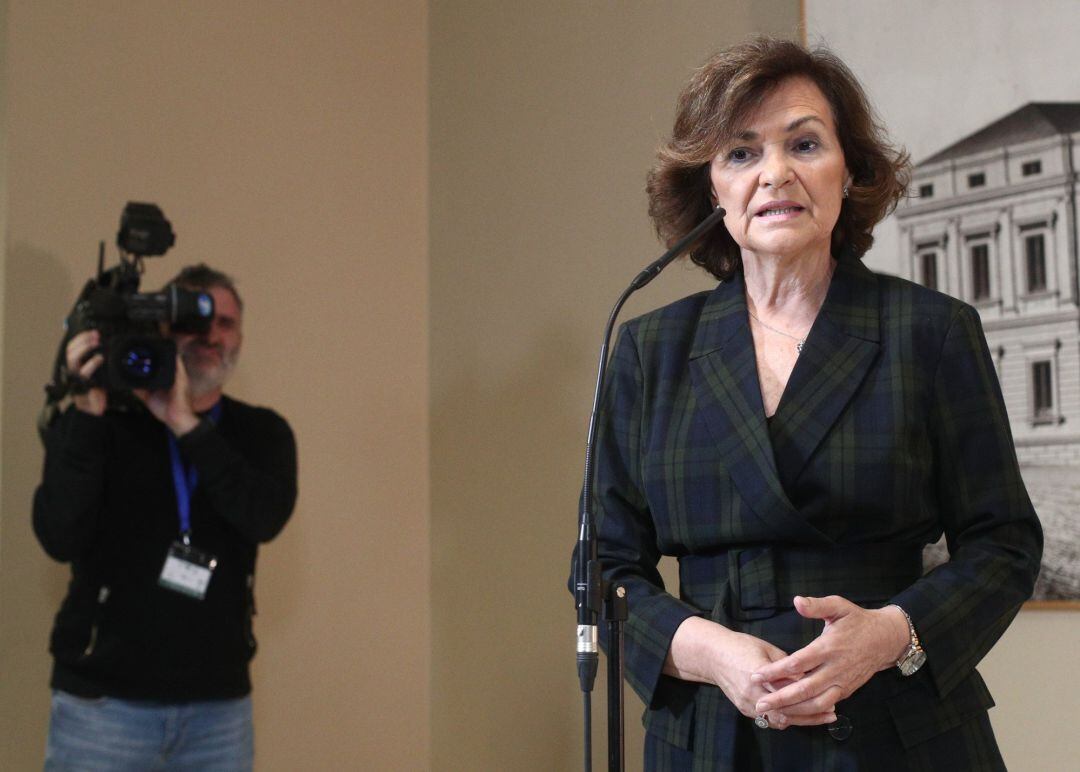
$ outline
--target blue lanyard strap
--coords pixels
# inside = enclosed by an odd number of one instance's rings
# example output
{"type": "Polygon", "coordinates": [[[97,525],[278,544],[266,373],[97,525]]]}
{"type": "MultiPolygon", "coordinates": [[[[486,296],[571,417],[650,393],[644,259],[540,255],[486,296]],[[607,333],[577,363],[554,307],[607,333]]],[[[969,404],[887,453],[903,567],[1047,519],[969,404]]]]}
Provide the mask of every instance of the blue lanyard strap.
{"type": "MultiPolygon", "coordinates": [[[[190,518],[191,497],[196,487],[198,478],[197,471],[194,466],[187,467],[183,462],[176,437],[171,432],[167,431],[169,449],[172,473],[177,503],[181,537],[185,544],[190,544],[191,523],[190,518]]],[[[219,421],[222,411],[222,404],[220,399],[207,414],[215,423],[219,421]]]]}

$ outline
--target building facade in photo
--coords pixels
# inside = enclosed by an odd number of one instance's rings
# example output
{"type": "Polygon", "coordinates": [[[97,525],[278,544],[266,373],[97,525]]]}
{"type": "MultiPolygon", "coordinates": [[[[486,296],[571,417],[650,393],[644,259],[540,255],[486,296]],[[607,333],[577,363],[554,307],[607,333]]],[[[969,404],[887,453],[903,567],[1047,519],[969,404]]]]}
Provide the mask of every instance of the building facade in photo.
{"type": "Polygon", "coordinates": [[[897,210],[901,242],[901,275],[966,301],[979,311],[1000,379],[1021,463],[1026,466],[1080,466],[1080,295],[1078,285],[1077,168],[1080,158],[1080,102],[1027,104],[919,163],[914,169],[911,196],[897,210]]]}

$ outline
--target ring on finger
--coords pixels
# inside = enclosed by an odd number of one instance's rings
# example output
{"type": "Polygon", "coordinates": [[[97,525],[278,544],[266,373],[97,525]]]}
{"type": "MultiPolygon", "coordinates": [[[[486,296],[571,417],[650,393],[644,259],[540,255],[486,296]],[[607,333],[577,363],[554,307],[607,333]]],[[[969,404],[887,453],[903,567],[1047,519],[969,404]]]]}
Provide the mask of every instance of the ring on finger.
{"type": "Polygon", "coordinates": [[[754,719],[755,726],[761,729],[766,729],[770,728],[770,723],[767,714],[763,713],[764,714],[757,715],[754,719]]]}

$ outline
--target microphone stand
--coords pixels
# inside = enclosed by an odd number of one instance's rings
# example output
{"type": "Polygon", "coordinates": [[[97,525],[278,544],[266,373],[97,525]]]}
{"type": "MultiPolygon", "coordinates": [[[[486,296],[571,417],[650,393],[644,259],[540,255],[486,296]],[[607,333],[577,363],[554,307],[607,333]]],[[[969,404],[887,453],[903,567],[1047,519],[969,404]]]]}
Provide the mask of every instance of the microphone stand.
{"type": "Polygon", "coordinates": [[[608,759],[610,772],[620,772],[624,769],[623,648],[622,626],[627,616],[626,590],[624,586],[603,582],[599,563],[592,490],[595,473],[594,449],[601,395],[603,391],[610,338],[619,312],[629,296],[649,283],[668,265],[727,214],[719,205],[714,211],[659,258],[640,272],[621,295],[610,313],[604,330],[587,438],[584,477],[579,524],[579,535],[574,564],[574,590],[577,613],[576,648],[578,675],[584,703],[584,770],[590,772],[592,766],[591,727],[591,696],[598,665],[598,616],[603,615],[608,624],[608,759]]]}

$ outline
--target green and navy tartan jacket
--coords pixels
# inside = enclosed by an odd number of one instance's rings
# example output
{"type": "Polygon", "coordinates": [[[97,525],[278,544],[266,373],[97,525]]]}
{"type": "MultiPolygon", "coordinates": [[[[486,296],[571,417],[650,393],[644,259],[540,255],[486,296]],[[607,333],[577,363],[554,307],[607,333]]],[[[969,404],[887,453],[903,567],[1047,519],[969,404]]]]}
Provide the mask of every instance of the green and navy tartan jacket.
{"type": "MultiPolygon", "coordinates": [[[[892,721],[906,745],[915,745],[984,712],[994,703],[975,668],[1032,592],[1041,559],[1042,532],[1020,474],[1002,396],[976,310],[960,301],[901,279],[873,273],[858,260],[840,259],[829,290],[771,421],[763,413],[742,275],[623,324],[610,362],[599,428],[595,488],[599,553],[606,579],[627,586],[629,605],[624,657],[628,681],[646,704],[646,730],[680,748],[696,752],[738,714],[717,688],[680,681],[661,673],[674,630],[690,615],[705,616],[794,652],[821,634],[821,623],[800,618],[792,609],[792,595],[838,594],[870,608],[896,602],[911,616],[929,659],[923,669],[909,679],[885,670],[838,707],[865,737],[873,726],[892,721]],[[922,576],[921,551],[945,533],[951,560],[922,576]],[[656,565],[663,555],[679,558],[679,597],[666,591],[656,565]]],[[[764,733],[777,739],[796,731],[764,733]]]]}

